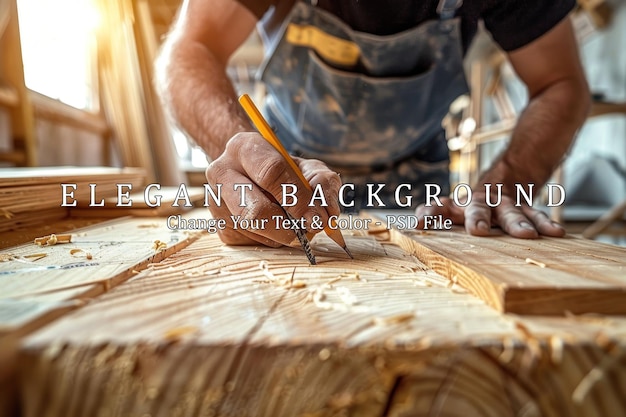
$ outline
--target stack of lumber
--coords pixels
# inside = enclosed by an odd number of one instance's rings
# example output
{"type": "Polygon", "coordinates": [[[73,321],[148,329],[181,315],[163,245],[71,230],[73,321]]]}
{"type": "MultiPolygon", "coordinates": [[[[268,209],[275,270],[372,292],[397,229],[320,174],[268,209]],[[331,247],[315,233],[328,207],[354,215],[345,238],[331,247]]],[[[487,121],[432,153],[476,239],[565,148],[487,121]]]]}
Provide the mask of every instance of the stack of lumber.
{"type": "MultiPolygon", "coordinates": [[[[597,314],[598,302],[575,308],[582,298],[556,297],[560,290],[590,289],[593,299],[604,282],[611,298],[602,302],[626,305],[626,261],[623,249],[571,238],[522,241],[503,236],[488,239],[465,236],[462,232],[404,234],[373,227],[369,230],[343,231],[354,259],[349,259],[330,239],[319,235],[311,242],[319,264],[311,267],[299,248],[226,247],[215,234],[206,234],[157,263],[153,263],[127,281],[59,319],[40,324],[38,330],[16,343],[18,386],[22,417],[105,415],[110,416],[317,416],[587,416],[626,415],[626,316],[597,314]],[[537,305],[559,303],[559,308],[540,308],[555,315],[524,315],[507,313],[507,289],[520,293],[527,289],[537,305]],[[576,261],[601,260],[597,268],[576,261]],[[550,297],[537,296],[538,287],[550,297]],[[568,285],[564,272],[576,282],[568,285]],[[567,272],[561,271],[570,261],[572,265],[567,272]]],[[[36,282],[10,285],[11,294],[27,299],[32,284],[42,289],[51,284],[53,271],[42,271],[36,282]]],[[[102,243],[94,234],[85,248],[95,253],[110,238],[102,229],[102,243]]],[[[119,242],[118,252],[136,248],[129,242],[119,242]]],[[[109,224],[119,230],[128,230],[130,225],[109,224]]],[[[88,276],[102,276],[95,265],[88,276]]]]}
{"type": "Polygon", "coordinates": [[[129,183],[138,188],[144,181],[144,171],[140,169],[128,168],[121,169],[104,167],[90,168],[66,167],[56,168],[40,168],[0,169],[0,232],[18,229],[57,220],[67,216],[68,208],[62,207],[63,197],[61,183],[76,184],[73,198],[84,204],[88,204],[90,197],[90,189],[89,184],[97,184],[97,198],[111,197],[117,194],[116,184],[123,183],[129,183]]]}

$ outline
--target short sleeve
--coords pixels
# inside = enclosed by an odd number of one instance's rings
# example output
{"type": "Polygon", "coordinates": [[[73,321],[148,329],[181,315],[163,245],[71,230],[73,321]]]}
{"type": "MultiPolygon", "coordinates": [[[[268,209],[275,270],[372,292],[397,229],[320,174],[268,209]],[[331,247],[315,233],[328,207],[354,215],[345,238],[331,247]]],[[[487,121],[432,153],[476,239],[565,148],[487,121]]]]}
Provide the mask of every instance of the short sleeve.
{"type": "Polygon", "coordinates": [[[498,0],[494,5],[483,11],[482,16],[485,26],[497,43],[506,51],[511,51],[527,45],[550,30],[566,17],[576,4],[576,0],[498,0]]]}

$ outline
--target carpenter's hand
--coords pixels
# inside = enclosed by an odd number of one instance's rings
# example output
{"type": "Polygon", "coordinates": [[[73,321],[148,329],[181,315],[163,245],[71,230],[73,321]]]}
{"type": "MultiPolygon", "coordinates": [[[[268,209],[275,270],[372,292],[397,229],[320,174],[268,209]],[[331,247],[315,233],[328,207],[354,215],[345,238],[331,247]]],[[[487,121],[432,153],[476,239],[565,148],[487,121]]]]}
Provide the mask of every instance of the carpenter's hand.
{"type": "MultiPolygon", "coordinates": [[[[256,132],[245,132],[237,134],[230,139],[222,155],[211,163],[206,171],[206,177],[209,185],[216,191],[216,184],[222,184],[220,208],[211,200],[209,208],[215,219],[226,219],[227,229],[217,232],[224,243],[233,245],[260,244],[275,247],[292,243],[296,238],[295,231],[282,227],[276,228],[272,216],[286,217],[279,203],[282,199],[283,190],[280,184],[293,184],[297,186],[298,205],[285,208],[296,221],[304,217],[307,230],[315,233],[321,230],[311,227],[311,222],[316,215],[325,226],[330,215],[339,215],[338,193],[341,183],[339,176],[320,161],[293,158],[312,187],[321,184],[328,207],[322,207],[317,199],[313,207],[308,206],[311,200],[312,194],[300,180],[280,154],[256,132]],[[244,205],[241,207],[241,186],[235,191],[235,184],[252,184],[252,190],[246,189],[244,205]],[[235,228],[234,219],[250,221],[248,229],[235,228]],[[265,219],[264,227],[259,227],[265,219]]],[[[288,196],[287,203],[292,202],[288,196]]]]}
{"type": "MultiPolygon", "coordinates": [[[[550,220],[545,213],[527,206],[515,207],[515,199],[503,192],[501,203],[495,207],[489,207],[486,202],[486,194],[483,187],[483,191],[473,191],[471,204],[464,208],[457,206],[452,199],[445,197],[440,199],[444,207],[439,207],[434,204],[430,207],[421,204],[416,210],[416,214],[420,219],[420,225],[423,225],[423,216],[428,215],[441,215],[452,220],[454,224],[465,224],[465,229],[469,234],[477,236],[489,236],[491,227],[497,225],[505,232],[513,237],[530,239],[539,237],[541,235],[556,237],[561,237],[565,235],[565,230],[557,223],[550,220]]],[[[491,201],[498,201],[494,196],[491,201]]]]}

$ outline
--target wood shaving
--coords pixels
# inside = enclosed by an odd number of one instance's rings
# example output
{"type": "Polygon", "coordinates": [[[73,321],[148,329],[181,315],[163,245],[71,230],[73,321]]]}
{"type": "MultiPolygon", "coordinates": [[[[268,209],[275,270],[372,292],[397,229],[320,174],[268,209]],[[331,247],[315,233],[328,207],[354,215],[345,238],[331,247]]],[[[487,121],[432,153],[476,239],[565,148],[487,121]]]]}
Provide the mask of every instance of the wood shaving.
{"type": "Polygon", "coordinates": [[[329,285],[325,284],[312,289],[307,296],[307,302],[313,302],[318,308],[326,310],[348,311],[359,312],[366,312],[369,310],[367,306],[360,306],[355,296],[345,287],[335,288],[329,285]],[[325,290],[334,290],[342,302],[340,303],[335,303],[326,301],[326,294],[325,290]]]}
{"type": "Polygon", "coordinates": [[[358,281],[368,282],[360,276],[359,272],[355,271],[353,272],[345,272],[340,275],[341,278],[352,278],[358,281]]]}
{"type": "Polygon", "coordinates": [[[274,275],[269,269],[269,263],[264,260],[260,262],[259,266],[263,274],[267,279],[261,280],[253,280],[253,282],[260,283],[265,283],[274,284],[281,287],[288,289],[298,289],[305,288],[308,284],[302,280],[294,280],[295,268],[293,270],[291,274],[290,278],[280,278],[274,275]]]}
{"type": "Polygon", "coordinates": [[[344,278],[344,277],[345,276],[341,275],[328,281],[326,284],[327,285],[331,287],[334,283],[338,282],[344,278]]]}
{"type": "Polygon", "coordinates": [[[141,224],[136,227],[138,228],[158,228],[159,226],[159,225],[155,223],[152,223],[148,224],[141,224]]]}
{"type": "Polygon", "coordinates": [[[48,256],[46,253],[34,253],[36,254],[31,254],[22,256],[22,258],[30,259],[33,258],[32,260],[33,262],[48,256]]]}
{"type": "Polygon", "coordinates": [[[506,337],[502,339],[502,346],[503,350],[498,357],[498,360],[502,363],[510,363],[514,359],[515,353],[515,343],[511,337],[506,337]]]}
{"type": "Polygon", "coordinates": [[[153,245],[152,248],[153,249],[157,252],[159,252],[165,250],[167,247],[167,243],[159,240],[157,240],[159,239],[155,240],[153,245]]]}
{"type": "Polygon", "coordinates": [[[261,270],[264,276],[273,281],[277,279],[269,269],[269,263],[265,260],[264,260],[259,263],[259,267],[261,270]]]}
{"type": "Polygon", "coordinates": [[[0,254],[0,262],[4,262],[17,261],[27,263],[34,262],[47,256],[47,254],[43,253],[37,253],[33,254],[24,255],[20,256],[12,254],[0,254]]]}
{"type": "Polygon", "coordinates": [[[174,328],[167,331],[163,334],[164,339],[171,342],[180,340],[183,336],[194,334],[199,331],[198,327],[194,326],[184,326],[180,327],[174,328]]]}
{"type": "Polygon", "coordinates": [[[339,297],[343,303],[349,306],[352,306],[358,303],[356,296],[346,287],[338,287],[337,286],[336,291],[339,297]]]}
{"type": "Polygon", "coordinates": [[[331,353],[329,349],[328,348],[324,348],[319,352],[318,356],[321,361],[325,361],[329,359],[331,357],[331,353]]]}
{"type": "Polygon", "coordinates": [[[15,259],[15,255],[11,254],[0,254],[0,262],[7,262],[11,261],[15,259]]]}
{"type": "Polygon", "coordinates": [[[34,243],[40,246],[50,246],[58,244],[67,243],[71,243],[72,235],[67,234],[65,235],[60,235],[53,234],[34,239],[34,243]]]}
{"type": "Polygon", "coordinates": [[[612,339],[604,332],[600,330],[595,338],[595,343],[603,350],[608,353],[614,353],[617,347],[619,350],[619,345],[616,341],[612,339]]]}
{"type": "Polygon", "coordinates": [[[328,302],[324,301],[326,297],[324,293],[324,287],[317,287],[309,294],[310,298],[317,307],[322,309],[329,310],[333,308],[333,303],[328,302]]]}
{"type": "Polygon", "coordinates": [[[529,264],[535,265],[541,268],[546,268],[547,265],[545,263],[535,260],[531,258],[526,258],[525,261],[528,265],[529,264]]]}
{"type": "Polygon", "coordinates": [[[412,312],[408,313],[404,313],[388,317],[375,317],[373,320],[373,324],[381,326],[386,326],[406,323],[412,320],[416,315],[412,312]]]}
{"type": "Polygon", "coordinates": [[[606,370],[614,367],[616,363],[623,358],[624,354],[623,352],[619,355],[614,355],[604,356],[597,365],[586,374],[574,390],[572,394],[572,401],[576,404],[581,404],[585,399],[595,384],[605,378],[606,370]]]}
{"type": "Polygon", "coordinates": [[[522,365],[521,365],[523,369],[529,370],[538,358],[541,358],[541,346],[539,340],[535,337],[527,326],[517,320],[515,323],[515,327],[521,334],[525,342],[525,345],[527,349],[523,358],[522,359],[522,365]]]}
{"type": "Polygon", "coordinates": [[[84,250],[80,248],[75,248],[70,250],[70,255],[75,256],[73,255],[78,255],[83,256],[88,260],[94,259],[91,253],[84,250]]]}
{"type": "Polygon", "coordinates": [[[563,339],[557,336],[553,335],[549,338],[550,353],[550,357],[552,365],[561,365],[563,358],[564,344],[563,339]]]}
{"type": "Polygon", "coordinates": [[[299,288],[304,288],[307,286],[306,282],[305,282],[301,280],[296,280],[292,282],[291,283],[289,287],[298,289],[299,288]]]}

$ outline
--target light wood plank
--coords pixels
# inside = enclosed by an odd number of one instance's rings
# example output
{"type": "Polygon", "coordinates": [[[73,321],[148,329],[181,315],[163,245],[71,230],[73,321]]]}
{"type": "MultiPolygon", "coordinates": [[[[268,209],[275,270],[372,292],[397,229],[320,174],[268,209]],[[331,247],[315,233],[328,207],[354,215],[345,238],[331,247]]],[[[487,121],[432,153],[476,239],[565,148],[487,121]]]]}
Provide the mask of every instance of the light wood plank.
{"type": "MultiPolygon", "coordinates": [[[[131,277],[150,264],[158,261],[186,246],[202,232],[175,231],[169,230],[164,219],[158,221],[127,218],[112,221],[72,232],[70,243],[41,246],[30,243],[0,251],[0,286],[2,290],[0,301],[0,334],[14,331],[28,324],[40,315],[68,305],[68,300],[78,300],[93,297],[106,291],[131,277]],[[164,242],[156,248],[155,241],[164,242]]],[[[70,301],[71,306],[77,305],[70,301]]]]}
{"type": "Polygon", "coordinates": [[[458,229],[455,231],[393,231],[394,241],[421,260],[430,268],[465,288],[500,311],[522,314],[553,314],[562,315],[568,312],[578,314],[587,313],[626,314],[626,248],[571,237],[561,238],[544,238],[533,240],[521,240],[502,235],[485,238],[469,236],[458,229]]]}

